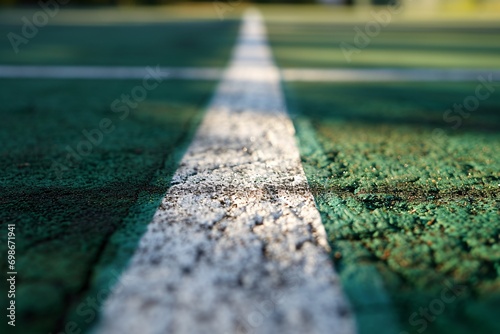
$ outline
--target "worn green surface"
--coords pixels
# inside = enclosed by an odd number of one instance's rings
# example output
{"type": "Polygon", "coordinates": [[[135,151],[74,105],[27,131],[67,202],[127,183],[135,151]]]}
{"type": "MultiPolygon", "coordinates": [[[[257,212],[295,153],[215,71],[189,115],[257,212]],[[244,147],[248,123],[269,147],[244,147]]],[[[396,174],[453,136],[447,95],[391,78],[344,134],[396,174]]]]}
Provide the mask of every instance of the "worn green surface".
{"type": "MultiPolygon", "coordinates": [[[[169,186],[169,181],[215,87],[215,82],[163,81],[157,88],[147,92],[147,97],[122,120],[123,112],[112,112],[112,103],[142,84],[141,80],[12,80],[0,80],[0,135],[1,203],[0,220],[6,236],[6,223],[16,223],[17,261],[17,333],[73,332],[72,321],[80,329],[85,329],[94,321],[105,296],[134,251],[137,243],[169,186]],[[111,120],[113,129],[90,147],[90,153],[82,158],[75,158],[68,151],[67,146],[76,151],[87,139],[81,131],[97,129],[104,118],[111,120]]],[[[7,35],[11,33],[22,35],[23,16],[31,19],[37,9],[7,10],[0,13],[0,64],[33,65],[63,65],[195,67],[206,66],[225,67],[239,29],[238,20],[217,21],[213,7],[200,7],[170,7],[166,8],[61,10],[25,44],[19,45],[19,53],[14,52],[7,35]]],[[[2,320],[0,332],[11,331],[2,320]]],[[[2,294],[0,303],[3,308],[7,297],[2,294]]],[[[6,262],[1,260],[1,270],[6,272],[6,262]]],[[[2,243],[0,251],[6,255],[6,246],[2,243]]]]}
{"type": "Polygon", "coordinates": [[[474,93],[478,83],[388,84],[300,84],[286,84],[289,104],[294,112],[304,167],[321,213],[332,247],[332,256],[340,273],[346,291],[355,309],[361,334],[381,330],[385,333],[398,333],[400,329],[412,333],[490,333],[500,331],[497,317],[500,310],[500,203],[498,197],[500,189],[500,85],[494,85],[495,92],[465,119],[457,129],[452,128],[458,123],[442,119],[445,111],[474,93]],[[431,310],[427,320],[420,312],[429,306],[431,310]],[[456,296],[449,292],[448,285],[455,286],[456,296]]]}
{"type": "MultiPolygon", "coordinates": [[[[16,223],[17,261],[17,333],[42,333],[63,331],[67,323],[68,313],[82,329],[95,319],[96,310],[85,302],[87,297],[102,299],[125,263],[134,251],[138,240],[168,188],[169,180],[215,86],[215,82],[164,81],[121,121],[119,113],[112,113],[110,106],[114,100],[127,93],[143,81],[12,80],[1,80],[0,85],[1,122],[0,133],[1,206],[0,215],[2,235],[7,236],[6,223],[16,223]],[[110,133],[104,134],[100,143],[92,146],[91,153],[81,159],[68,158],[67,145],[75,149],[85,138],[81,131],[95,129],[104,118],[110,119],[114,128],[110,133]],[[53,168],[55,161],[66,168],[58,174],[53,168]],[[74,312],[76,307],[81,307],[80,312],[74,312]]],[[[2,321],[1,333],[11,332],[12,328],[5,329],[6,321],[2,321]]],[[[1,294],[1,307],[5,309],[6,295],[1,294]]],[[[7,272],[6,262],[1,260],[1,272],[7,272]]],[[[6,255],[6,244],[1,243],[0,252],[6,255]]]]}
{"type": "Polygon", "coordinates": [[[239,25],[238,21],[234,20],[217,21],[213,20],[181,20],[176,22],[154,23],[118,23],[112,24],[98,23],[87,25],[57,25],[51,24],[39,29],[38,33],[25,44],[18,45],[19,53],[15,53],[6,35],[11,32],[21,35],[22,25],[0,25],[0,64],[58,65],[141,66],[209,66],[224,67],[228,59],[229,52],[234,44],[239,25]]]}

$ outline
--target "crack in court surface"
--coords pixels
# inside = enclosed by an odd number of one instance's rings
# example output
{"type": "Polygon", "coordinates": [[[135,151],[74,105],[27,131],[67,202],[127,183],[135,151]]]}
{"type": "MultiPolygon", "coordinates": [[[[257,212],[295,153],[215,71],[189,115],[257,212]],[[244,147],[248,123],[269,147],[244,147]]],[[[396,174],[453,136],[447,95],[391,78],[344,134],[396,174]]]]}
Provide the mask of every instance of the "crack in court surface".
{"type": "Polygon", "coordinates": [[[209,106],[205,117],[173,178],[171,186],[143,236],[135,253],[117,285],[104,305],[100,321],[94,329],[95,333],[301,333],[329,333],[348,334],[355,332],[353,316],[341,289],[339,279],[329,259],[327,238],[301,165],[292,123],[287,114],[280,83],[280,74],[273,62],[261,16],[257,11],[248,11],[245,16],[231,62],[209,106]]]}

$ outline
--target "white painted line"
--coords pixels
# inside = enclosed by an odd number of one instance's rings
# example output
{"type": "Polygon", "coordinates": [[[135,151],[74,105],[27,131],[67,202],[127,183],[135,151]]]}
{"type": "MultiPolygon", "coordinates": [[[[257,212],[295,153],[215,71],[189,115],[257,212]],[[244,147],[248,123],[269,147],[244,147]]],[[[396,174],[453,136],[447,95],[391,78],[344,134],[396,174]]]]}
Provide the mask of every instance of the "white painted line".
{"type": "MultiPolygon", "coordinates": [[[[283,80],[288,81],[323,82],[448,82],[476,81],[479,76],[487,77],[491,74],[494,82],[500,82],[500,70],[496,69],[400,69],[312,69],[302,68],[300,69],[284,69],[280,72],[283,80]]],[[[0,65],[0,78],[81,79],[100,79],[104,80],[123,79],[142,79],[148,74],[147,67],[121,67],[99,66],[38,66],[0,65]]],[[[224,71],[218,68],[172,67],[158,68],[161,79],[208,80],[220,80],[224,71]]],[[[249,78],[257,79],[261,76],[259,68],[252,65],[241,69],[241,75],[245,75],[249,78]]]]}
{"type": "MultiPolygon", "coordinates": [[[[5,65],[0,65],[0,78],[28,78],[51,79],[107,79],[111,80],[116,79],[142,79],[149,74],[148,67],[121,67],[99,66],[27,66],[5,65]]],[[[166,79],[218,80],[222,77],[223,70],[215,68],[191,68],[187,67],[179,68],[161,68],[155,65],[159,78],[166,79]]]]}
{"type": "Polygon", "coordinates": [[[477,81],[479,76],[487,77],[492,74],[494,81],[500,81],[500,70],[460,69],[392,69],[382,68],[380,69],[283,69],[282,74],[284,81],[324,82],[454,82],[477,81]]]}
{"type": "Polygon", "coordinates": [[[245,14],[238,42],[231,62],[220,84],[196,135],[173,178],[172,185],[155,215],[122,277],[122,284],[112,292],[104,307],[101,320],[95,329],[97,333],[115,334],[132,333],[180,333],[184,334],[219,333],[288,333],[327,333],[350,334],[355,332],[354,321],[329,258],[327,238],[303,171],[294,138],[294,128],[287,114],[281,89],[279,71],[273,63],[261,17],[258,12],[250,11],[245,14]],[[248,78],[248,68],[252,68],[252,76],[248,78]]]}

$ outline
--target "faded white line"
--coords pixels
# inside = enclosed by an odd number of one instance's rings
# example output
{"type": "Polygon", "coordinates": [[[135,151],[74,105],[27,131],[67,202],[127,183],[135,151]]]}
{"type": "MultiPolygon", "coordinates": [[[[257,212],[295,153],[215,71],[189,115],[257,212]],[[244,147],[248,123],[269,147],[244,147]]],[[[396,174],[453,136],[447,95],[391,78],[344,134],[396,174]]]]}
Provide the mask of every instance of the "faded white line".
{"type": "Polygon", "coordinates": [[[500,70],[476,69],[425,69],[421,68],[407,69],[400,68],[396,69],[383,68],[379,69],[282,69],[282,75],[285,81],[326,82],[455,82],[476,81],[478,77],[493,76],[493,81],[500,82],[500,70]]]}
{"type": "Polygon", "coordinates": [[[254,10],[245,14],[238,42],[231,62],[220,84],[196,135],[173,178],[172,184],[155,215],[122,277],[123,285],[113,291],[104,306],[100,322],[94,330],[98,333],[184,333],[188,334],[207,333],[329,333],[350,334],[356,332],[353,318],[328,255],[327,238],[301,165],[292,123],[287,114],[280,83],[280,75],[272,60],[261,16],[254,10]],[[252,68],[250,78],[248,68],[252,68]]]}
{"type": "MultiPolygon", "coordinates": [[[[479,76],[487,76],[492,75],[493,81],[500,82],[500,69],[402,69],[391,69],[387,68],[375,69],[309,69],[305,68],[295,69],[290,68],[279,71],[284,81],[323,82],[437,82],[447,82],[476,81],[479,76]]],[[[99,79],[103,80],[124,79],[141,79],[148,74],[146,67],[121,67],[99,66],[36,66],[0,65],[0,78],[64,79],[99,79]]],[[[221,68],[205,67],[158,67],[159,76],[163,79],[204,80],[220,80],[224,72],[221,68]]],[[[260,69],[250,66],[239,70],[250,78],[258,79],[260,69]]]]}
{"type": "MultiPolygon", "coordinates": [[[[149,73],[146,66],[142,67],[123,67],[101,66],[27,66],[5,65],[0,65],[0,78],[64,79],[99,79],[103,80],[124,79],[142,79],[149,73]]],[[[159,78],[166,79],[208,80],[219,80],[224,70],[214,68],[200,68],[186,67],[178,68],[172,67],[168,68],[155,66],[159,78]]]]}

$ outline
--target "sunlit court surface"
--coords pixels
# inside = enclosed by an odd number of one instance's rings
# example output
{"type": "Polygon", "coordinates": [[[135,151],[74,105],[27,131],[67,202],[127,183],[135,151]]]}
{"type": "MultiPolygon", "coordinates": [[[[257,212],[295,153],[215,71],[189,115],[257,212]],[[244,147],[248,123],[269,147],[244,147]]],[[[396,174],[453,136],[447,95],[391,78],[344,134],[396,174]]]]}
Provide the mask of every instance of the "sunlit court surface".
{"type": "Polygon", "coordinates": [[[500,87],[500,0],[334,1],[277,4],[234,1],[175,3],[41,0],[31,2],[1,1],[0,16],[0,182],[1,268],[4,281],[0,299],[3,316],[0,333],[112,333],[320,333],[455,334],[500,332],[500,87]]]}

